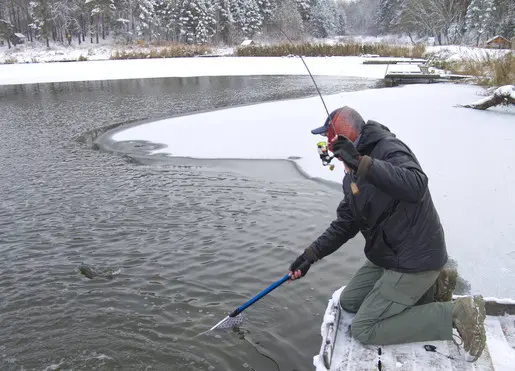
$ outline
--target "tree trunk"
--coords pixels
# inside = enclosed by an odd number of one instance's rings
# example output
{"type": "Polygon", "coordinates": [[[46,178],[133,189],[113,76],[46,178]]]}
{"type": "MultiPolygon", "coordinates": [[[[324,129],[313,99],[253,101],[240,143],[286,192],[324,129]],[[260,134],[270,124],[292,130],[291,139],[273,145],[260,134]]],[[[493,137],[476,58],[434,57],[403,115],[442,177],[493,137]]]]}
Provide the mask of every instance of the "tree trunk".
{"type": "Polygon", "coordinates": [[[93,18],[94,17],[90,16],[90,25],[89,29],[90,37],[90,42],[93,43],[93,18]]]}
{"type": "Polygon", "coordinates": [[[407,33],[410,39],[410,40],[414,46],[415,43],[410,32],[407,33]]]}
{"type": "Polygon", "coordinates": [[[46,41],[47,48],[49,48],[49,38],[47,37],[45,37],[46,41]]]}
{"type": "Polygon", "coordinates": [[[102,39],[105,40],[105,24],[104,17],[102,14],[102,39]]]}
{"type": "Polygon", "coordinates": [[[464,105],[461,107],[471,108],[479,110],[485,110],[491,107],[502,104],[505,105],[515,104],[515,86],[506,85],[499,88],[494,91],[493,95],[478,101],[470,104],[464,105]]]}
{"type": "Polygon", "coordinates": [[[8,37],[7,39],[8,49],[11,49],[11,43],[8,37]]]}
{"type": "Polygon", "coordinates": [[[96,21],[96,42],[98,45],[99,41],[99,19],[97,14],[96,21]]]}

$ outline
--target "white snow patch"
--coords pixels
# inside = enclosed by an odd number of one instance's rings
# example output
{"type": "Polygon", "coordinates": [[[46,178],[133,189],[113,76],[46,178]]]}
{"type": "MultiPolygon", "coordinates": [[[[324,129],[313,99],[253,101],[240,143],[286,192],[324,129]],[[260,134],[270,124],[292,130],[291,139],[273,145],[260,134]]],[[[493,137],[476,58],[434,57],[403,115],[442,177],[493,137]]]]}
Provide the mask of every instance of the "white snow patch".
{"type": "MultiPolygon", "coordinates": [[[[429,187],[445,230],[448,252],[459,263],[459,272],[471,285],[473,290],[492,296],[508,296],[515,291],[515,237],[515,198],[512,193],[515,182],[515,167],[509,159],[515,158],[515,110],[511,108],[491,108],[487,112],[455,107],[477,98],[478,87],[453,84],[430,84],[398,87],[337,94],[325,97],[329,111],[348,104],[358,110],[366,120],[371,119],[381,122],[412,148],[429,178],[429,187]]],[[[316,143],[325,138],[311,135],[310,130],[323,124],[327,115],[318,97],[260,104],[174,118],[132,127],[113,135],[115,141],[143,140],[165,144],[165,148],[153,152],[175,156],[210,158],[285,159],[298,156],[297,164],[311,176],[340,183],[344,175],[344,168],[336,161],[334,172],[322,165],[317,152],[316,143]]]]}
{"type": "Polygon", "coordinates": [[[498,88],[494,93],[494,94],[503,96],[508,97],[510,97],[515,100],[515,85],[506,85],[498,88]]]}
{"type": "Polygon", "coordinates": [[[430,46],[426,48],[426,53],[433,55],[438,59],[449,61],[459,61],[472,59],[475,60],[483,60],[487,58],[498,58],[510,53],[510,50],[504,49],[491,49],[475,47],[455,45],[444,45],[442,46],[430,46]]]}
{"type": "MultiPolygon", "coordinates": [[[[0,85],[73,81],[98,80],[105,80],[168,77],[213,76],[266,75],[309,75],[306,69],[299,57],[216,57],[212,58],[194,57],[185,58],[126,60],[90,61],[65,63],[23,64],[14,64],[0,65],[0,85]]],[[[362,65],[362,57],[306,57],[305,60],[313,75],[361,77],[380,79],[384,77],[387,65],[362,65]]],[[[406,69],[413,69],[414,65],[406,65],[406,69]]]]}

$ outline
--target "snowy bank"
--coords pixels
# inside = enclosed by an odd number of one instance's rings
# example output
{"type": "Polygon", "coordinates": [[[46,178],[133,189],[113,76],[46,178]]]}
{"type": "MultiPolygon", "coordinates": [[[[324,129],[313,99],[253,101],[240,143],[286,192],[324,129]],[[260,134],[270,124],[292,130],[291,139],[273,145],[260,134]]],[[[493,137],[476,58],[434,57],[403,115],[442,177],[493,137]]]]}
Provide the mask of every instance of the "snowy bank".
{"type": "MultiPolygon", "coordinates": [[[[193,57],[186,58],[92,61],[61,63],[27,64],[16,64],[0,65],[0,85],[74,81],[128,79],[171,77],[211,76],[262,75],[308,75],[307,70],[299,57],[219,57],[213,58],[193,57]]],[[[379,79],[383,79],[387,65],[363,65],[361,57],[306,57],[305,60],[313,75],[360,77],[379,79]]],[[[404,71],[419,71],[417,65],[402,65],[404,71]]]]}
{"type": "MultiPolygon", "coordinates": [[[[478,111],[454,106],[477,99],[478,87],[447,84],[432,84],[379,89],[326,96],[327,107],[332,110],[342,105],[349,105],[360,111],[365,119],[375,119],[387,126],[413,149],[429,177],[429,185],[446,231],[449,253],[459,263],[460,273],[471,283],[473,292],[481,291],[484,295],[511,297],[515,289],[515,197],[512,192],[515,181],[515,167],[509,159],[515,158],[515,109],[492,108],[487,111],[478,111]]],[[[167,145],[155,153],[166,153],[176,156],[204,158],[239,158],[282,159],[299,156],[298,165],[311,176],[340,182],[344,174],[342,165],[338,163],[334,171],[322,166],[317,153],[316,143],[324,138],[311,135],[309,130],[324,122],[326,114],[318,97],[267,103],[169,119],[130,128],[115,134],[112,139],[116,141],[144,140],[167,145]]]]}
{"type": "Polygon", "coordinates": [[[506,49],[491,49],[475,47],[455,45],[445,45],[441,46],[428,46],[425,53],[429,56],[439,60],[450,62],[458,62],[466,60],[483,60],[489,58],[495,59],[503,56],[513,51],[506,49]]]}

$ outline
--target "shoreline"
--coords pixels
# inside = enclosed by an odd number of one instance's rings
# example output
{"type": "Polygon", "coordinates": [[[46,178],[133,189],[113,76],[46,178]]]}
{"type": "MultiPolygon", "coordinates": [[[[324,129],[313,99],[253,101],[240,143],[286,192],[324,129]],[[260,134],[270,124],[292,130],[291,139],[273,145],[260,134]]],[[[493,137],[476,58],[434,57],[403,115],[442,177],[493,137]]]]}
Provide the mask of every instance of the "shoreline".
{"type": "MultiPolygon", "coordinates": [[[[221,76],[278,75],[292,75],[307,76],[308,72],[299,57],[202,57],[162,58],[149,59],[103,60],[61,63],[63,62],[13,64],[0,64],[0,85],[10,85],[40,83],[104,80],[179,77],[221,76]]],[[[363,64],[363,57],[303,57],[314,76],[338,76],[383,79],[388,65],[371,65],[363,64]]],[[[418,70],[418,66],[406,64],[401,66],[405,72],[418,70]]]]}

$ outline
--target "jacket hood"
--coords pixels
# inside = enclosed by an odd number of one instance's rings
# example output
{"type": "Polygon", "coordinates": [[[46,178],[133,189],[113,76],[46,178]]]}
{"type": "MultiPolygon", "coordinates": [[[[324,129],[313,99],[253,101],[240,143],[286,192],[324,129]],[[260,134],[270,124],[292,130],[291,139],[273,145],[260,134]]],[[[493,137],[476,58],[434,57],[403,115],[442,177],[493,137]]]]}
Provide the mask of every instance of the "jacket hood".
{"type": "Polygon", "coordinates": [[[377,122],[372,120],[368,120],[362,129],[360,138],[357,146],[357,150],[363,155],[369,155],[372,151],[377,143],[381,140],[388,137],[395,137],[395,134],[390,132],[389,128],[377,122]]]}

